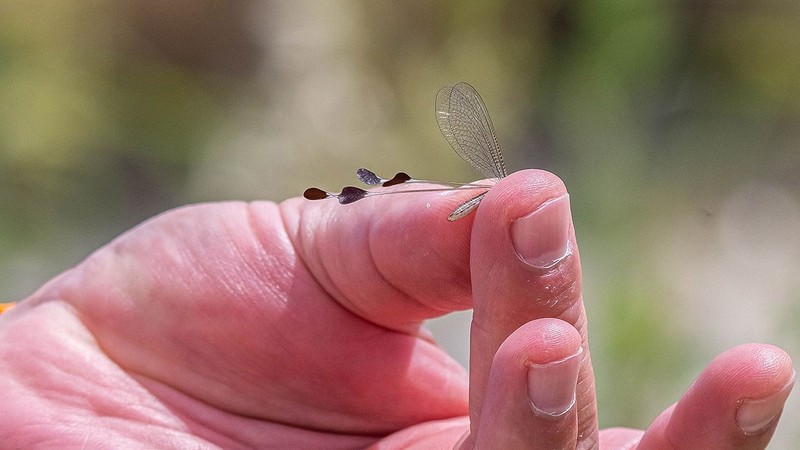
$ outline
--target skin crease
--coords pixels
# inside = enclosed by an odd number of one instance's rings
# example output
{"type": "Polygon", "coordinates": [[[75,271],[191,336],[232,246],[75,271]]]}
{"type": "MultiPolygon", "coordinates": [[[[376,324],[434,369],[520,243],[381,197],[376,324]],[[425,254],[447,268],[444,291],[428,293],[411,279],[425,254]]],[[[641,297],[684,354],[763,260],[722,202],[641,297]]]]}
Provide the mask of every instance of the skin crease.
{"type": "Polygon", "coordinates": [[[451,224],[445,218],[470,192],[416,194],[370,198],[345,207],[333,201],[310,202],[296,198],[277,204],[267,202],[202,204],[169,211],[136,227],[55,278],[0,318],[0,441],[13,448],[455,448],[633,448],[641,438],[645,449],[709,448],[764,449],[778,424],[776,419],[764,431],[747,437],[734,421],[740,398],[763,398],[779,391],[794,378],[790,358],[781,349],[760,343],[735,347],[715,359],[674,407],[670,407],[645,431],[616,428],[597,432],[597,411],[580,281],[580,260],[574,233],[570,225],[571,254],[551,270],[532,270],[513,251],[508,229],[512,221],[567,193],[561,181],[547,172],[528,170],[509,175],[490,190],[475,214],[451,224]],[[528,363],[547,364],[575,354],[583,347],[574,405],[559,417],[539,414],[530,405],[527,380],[528,363]],[[422,320],[474,307],[470,376],[421,330],[422,320]]]}

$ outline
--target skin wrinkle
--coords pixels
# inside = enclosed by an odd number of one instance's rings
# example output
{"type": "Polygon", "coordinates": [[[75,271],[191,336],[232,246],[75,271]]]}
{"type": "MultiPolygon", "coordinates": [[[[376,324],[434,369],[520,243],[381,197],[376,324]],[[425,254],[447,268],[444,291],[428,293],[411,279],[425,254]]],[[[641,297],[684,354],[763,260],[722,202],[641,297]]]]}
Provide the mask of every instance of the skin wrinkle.
{"type": "MultiPolygon", "coordinates": [[[[374,252],[373,238],[375,234],[374,229],[376,223],[371,216],[366,228],[366,239],[368,251],[368,267],[361,266],[358,270],[368,270],[376,277],[380,279],[383,285],[393,292],[385,295],[395,300],[404,301],[405,303],[417,305],[420,310],[431,310],[430,305],[417,297],[409,294],[397,286],[380,267],[374,252]]],[[[321,283],[321,275],[304,264],[304,266],[315,282],[319,284],[320,288],[340,305],[355,315],[376,326],[388,329],[385,324],[379,323],[372,320],[370,311],[358,306],[357,302],[348,301],[348,296],[343,293],[334,278],[330,276],[330,270],[324,266],[324,278],[331,281],[327,283],[321,283]]],[[[302,255],[297,249],[304,249],[301,244],[302,233],[295,233],[294,239],[286,227],[285,212],[282,207],[278,208],[287,238],[301,261],[305,260],[302,255]]],[[[402,327],[390,329],[405,332],[415,335],[418,333],[414,330],[420,325],[421,319],[402,327]]],[[[319,248],[319,245],[312,245],[312,248],[319,248]]],[[[304,211],[299,215],[304,216],[304,211]]]]}
{"type": "Polygon", "coordinates": [[[313,245],[315,240],[315,234],[312,238],[312,242],[307,246],[304,231],[306,223],[306,209],[301,209],[298,215],[297,228],[294,233],[290,232],[291,228],[287,219],[284,203],[279,203],[277,209],[283,226],[291,246],[295,249],[296,257],[310,277],[315,282],[319,289],[335,299],[343,297],[341,292],[332,292],[327,288],[336,286],[326,270],[322,273],[327,276],[327,281],[321,280],[319,273],[311,268],[304,255],[309,254],[312,260],[322,261],[319,251],[319,246],[313,245]]]}
{"type": "Polygon", "coordinates": [[[373,236],[375,236],[374,228],[375,224],[375,220],[370,220],[367,230],[367,235],[366,239],[368,248],[369,249],[370,263],[375,272],[386,285],[394,291],[394,295],[389,294],[393,298],[400,297],[407,303],[413,302],[423,308],[427,306],[420,300],[408,294],[408,293],[401,289],[386,275],[377,262],[378,258],[375,257],[375,249],[373,236]]]}
{"type": "Polygon", "coordinates": [[[81,446],[81,450],[85,449],[88,444],[91,435],[90,433],[86,433],[85,437],[81,446]]]}
{"type": "MultiPolygon", "coordinates": [[[[517,311],[509,312],[506,318],[499,316],[495,313],[487,314],[485,318],[480,318],[485,314],[479,314],[473,315],[472,321],[477,324],[479,329],[486,330],[494,329],[493,323],[499,323],[507,324],[512,323],[517,325],[521,325],[519,316],[517,311]],[[486,326],[481,323],[482,320],[488,321],[486,326]]],[[[560,311],[548,311],[544,313],[537,308],[537,315],[544,317],[552,317],[563,320],[573,325],[578,320],[574,317],[570,317],[570,311],[575,305],[574,303],[568,305],[561,301],[556,305],[551,306],[542,302],[534,298],[533,303],[546,307],[546,309],[555,309],[555,306],[559,306],[563,305],[564,309],[560,311]]],[[[490,294],[494,298],[498,298],[499,294],[490,294]]],[[[506,299],[506,296],[501,297],[506,299]]]]}
{"type": "MultiPolygon", "coordinates": [[[[168,421],[164,411],[152,408],[150,403],[137,401],[139,395],[150,394],[145,390],[124,397],[131,397],[132,402],[128,403],[118,395],[111,397],[102,396],[93,401],[87,400],[83,395],[88,391],[105,391],[119,387],[115,380],[106,370],[116,368],[121,372],[122,368],[109,359],[108,366],[104,372],[108,376],[89,378],[77,372],[68,370],[61,364],[48,364],[45,370],[53,373],[46,380],[58,380],[59,383],[49,386],[55,388],[59,386],[69,386],[73,388],[68,392],[63,392],[58,397],[48,396],[39,398],[48,404],[70,404],[77,407],[76,411],[85,411],[91,414],[86,416],[81,415],[79,420],[85,420],[91,417],[111,422],[133,420],[143,424],[165,428],[168,421]],[[110,380],[115,382],[110,384],[102,384],[97,381],[110,380]],[[115,409],[121,405],[123,409],[115,409]],[[75,404],[76,399],[81,400],[75,404]]],[[[69,337],[78,345],[68,347],[71,353],[85,351],[85,345],[93,345],[98,349],[96,341],[90,341],[83,339],[74,340],[80,336],[69,333],[69,337]]],[[[74,310],[66,312],[75,322],[75,326],[80,327],[79,332],[84,332],[88,334],[88,330],[79,320],[74,310]]],[[[59,303],[67,311],[71,306],[60,301],[59,303]]],[[[24,372],[19,374],[24,379],[32,379],[24,372]]],[[[4,359],[14,358],[13,354],[5,354],[4,359]]],[[[28,370],[37,370],[34,366],[28,370]]],[[[128,394],[123,388],[122,393],[128,394]]],[[[26,358],[32,356],[26,353],[26,358]]],[[[42,357],[42,362],[48,359],[42,357]]],[[[34,386],[28,382],[27,386],[34,386]]],[[[47,428],[51,429],[52,423],[47,428]]],[[[101,353],[107,358],[107,354],[101,353]]]]}
{"type": "MultiPolygon", "coordinates": [[[[578,410],[578,418],[583,417],[585,420],[580,420],[578,424],[578,436],[585,436],[585,440],[588,442],[590,438],[595,432],[599,432],[598,427],[594,425],[594,421],[589,419],[592,411],[586,412],[586,409],[590,409],[590,405],[586,405],[578,410]],[[587,426],[587,421],[590,422],[587,426]]],[[[594,442],[594,445],[584,448],[598,448],[599,444],[594,442]]]]}
{"type": "MultiPolygon", "coordinates": [[[[580,302],[580,296],[578,299],[570,304],[560,300],[556,304],[552,306],[545,304],[538,299],[534,301],[540,305],[545,305],[549,310],[557,305],[565,306],[563,310],[557,312],[553,311],[547,313],[537,312],[542,317],[553,317],[564,321],[572,325],[581,333],[582,347],[588,347],[586,344],[587,340],[584,325],[583,329],[578,328],[578,324],[585,323],[583,315],[583,309],[580,302]],[[573,310],[577,308],[577,313],[573,310]]],[[[482,318],[483,314],[474,314],[472,320],[471,326],[488,335],[492,335],[497,323],[522,325],[517,316],[513,314],[505,318],[500,318],[496,314],[490,315],[486,314],[486,318],[482,318]]],[[[569,295],[574,292],[572,286],[579,284],[575,281],[569,281],[566,283],[558,282],[569,278],[560,276],[557,281],[553,281],[551,285],[568,285],[571,287],[560,289],[559,298],[563,300],[570,298],[569,295]]],[[[584,348],[584,358],[588,358],[589,353],[588,348],[584,348]]],[[[490,294],[490,298],[499,294],[490,294]]],[[[585,368],[580,371],[585,373],[585,368]]],[[[504,277],[504,275],[496,275],[500,277],[504,277]]],[[[500,342],[496,343],[499,347],[500,342]]]]}
{"type": "MultiPolygon", "coordinates": [[[[255,215],[253,211],[254,203],[249,201],[245,206],[246,220],[252,237],[258,244],[256,252],[247,251],[251,246],[244,248],[237,244],[237,240],[230,239],[229,248],[236,254],[236,259],[242,263],[237,268],[247,270],[247,274],[243,276],[237,271],[225,271],[226,277],[224,281],[226,286],[231,287],[230,292],[237,294],[241,294],[242,290],[234,280],[239,279],[247,279],[254,283],[258,290],[262,292],[260,299],[267,298],[274,300],[281,300],[284,304],[288,298],[285,287],[286,274],[292,273],[287,264],[291,265],[294,261],[283,261],[270,255],[274,253],[268,250],[266,243],[270,241],[264,238],[255,225],[255,215]],[[265,274],[273,274],[267,279],[263,278],[265,274]],[[254,264],[253,259],[260,264],[254,264]]],[[[275,241],[284,242],[289,240],[285,230],[280,230],[285,232],[275,241]]],[[[277,206],[274,202],[269,202],[269,206],[277,206]]],[[[293,256],[296,252],[287,252],[293,256]]],[[[237,295],[241,299],[241,295],[237,295]]]]}
{"type": "MultiPolygon", "coordinates": [[[[579,423],[578,424],[579,436],[587,436],[586,440],[600,432],[594,413],[596,401],[594,377],[588,339],[588,327],[582,294],[579,294],[576,305],[579,309],[575,323],[573,325],[579,333],[581,337],[582,345],[584,349],[584,360],[582,363],[576,388],[576,397],[590,399],[581,407],[578,412],[579,423]]],[[[598,448],[600,442],[594,442],[591,446],[585,448],[598,448]]]]}
{"type": "Polygon", "coordinates": [[[635,438],[631,438],[629,442],[625,443],[623,448],[619,450],[628,450],[635,449],[638,445],[641,439],[642,438],[636,437],[635,438]]]}
{"type": "MultiPolygon", "coordinates": [[[[230,449],[232,444],[236,444],[238,448],[246,448],[248,444],[237,439],[233,435],[234,431],[225,427],[212,427],[208,420],[204,420],[203,415],[198,415],[192,416],[179,410],[173,408],[172,411],[181,422],[185,423],[187,427],[187,431],[193,431],[193,425],[196,425],[202,429],[204,433],[199,438],[230,449]]],[[[145,382],[149,381],[170,390],[174,393],[186,397],[191,402],[199,403],[204,407],[212,407],[198,398],[188,397],[185,393],[181,392],[174,387],[148,377],[142,376],[145,382]]],[[[167,404],[174,404],[177,402],[170,402],[167,396],[160,395],[154,390],[150,388],[146,388],[153,396],[162,400],[167,404]]],[[[238,417],[246,417],[230,412],[222,411],[220,412],[228,414],[238,417]]]]}
{"type": "Polygon", "coordinates": [[[576,448],[576,450],[594,450],[599,449],[599,442],[594,442],[591,438],[587,437],[584,438],[582,433],[578,432],[579,439],[582,439],[576,448]]]}
{"type": "MultiPolygon", "coordinates": [[[[408,304],[414,304],[422,311],[431,309],[429,305],[422,300],[416,297],[411,295],[401,288],[386,275],[377,262],[374,249],[374,221],[370,220],[370,224],[368,228],[367,240],[371,264],[375,272],[385,284],[394,292],[389,295],[392,299],[402,301],[408,304]]],[[[418,320],[408,325],[413,326],[418,326],[422,322],[418,320]]]]}
{"type": "MultiPolygon", "coordinates": [[[[544,317],[555,317],[566,321],[574,326],[580,333],[582,328],[578,328],[578,324],[585,321],[579,312],[576,317],[569,318],[569,311],[577,305],[580,305],[581,296],[574,294],[580,291],[580,283],[572,277],[566,275],[568,267],[572,267],[574,254],[570,255],[554,268],[548,269],[544,275],[540,275],[539,279],[547,279],[541,288],[549,293],[548,299],[554,299],[553,303],[537,297],[531,301],[537,305],[545,307],[548,311],[537,311],[537,315],[544,317]],[[570,303],[565,302],[573,297],[578,299],[570,303]],[[563,309],[558,307],[563,305],[563,309]]],[[[497,315],[492,315],[492,321],[498,321],[513,323],[518,319],[516,312],[510,312],[510,316],[505,319],[498,319],[497,315]]],[[[489,270],[489,277],[505,277],[502,266],[498,275],[493,268],[499,265],[494,264],[489,270]]],[[[490,293],[486,298],[505,298],[506,294],[490,293]]],[[[487,326],[479,325],[480,329],[487,329],[487,326]]],[[[582,332],[582,337],[586,340],[582,332]]]]}
{"type": "MultiPolygon", "coordinates": [[[[307,218],[308,210],[305,208],[299,208],[294,211],[298,216],[297,227],[292,234],[288,225],[286,206],[286,202],[281,202],[278,206],[277,210],[286,234],[291,245],[297,255],[296,256],[301,262],[305,270],[320,289],[339,304],[344,306],[344,300],[345,296],[334,280],[330,275],[331,271],[325,264],[328,258],[322,258],[319,249],[324,247],[320,245],[316,245],[318,233],[311,234],[311,240],[307,246],[305,229],[307,225],[307,218]],[[309,260],[322,261],[321,271],[315,270],[308,263],[309,260]],[[304,257],[308,254],[309,258],[304,257]]],[[[331,214],[321,218],[323,222],[332,222],[326,218],[331,214]]]]}
{"type": "MultiPolygon", "coordinates": [[[[561,269],[551,276],[545,275],[546,279],[545,285],[543,289],[550,292],[548,298],[543,304],[549,308],[556,310],[556,306],[563,304],[565,299],[575,298],[574,292],[576,291],[576,285],[580,284],[571,277],[565,277],[561,269]],[[566,283],[563,282],[564,278],[568,280],[566,283]]],[[[562,312],[557,314],[562,314],[568,309],[572,307],[569,303],[562,312]]],[[[541,302],[541,298],[536,300],[541,302]]]]}
{"type": "MultiPolygon", "coordinates": [[[[336,271],[340,271],[344,265],[335,267],[331,270],[325,263],[329,258],[320,259],[323,263],[321,268],[325,271],[330,284],[321,285],[322,291],[332,298],[335,302],[355,315],[362,318],[368,317],[366,313],[362,308],[358,307],[357,302],[348,300],[349,296],[340,287],[336,277],[330,275],[336,271]]],[[[311,271],[312,278],[319,281],[317,274],[311,271]]],[[[371,254],[369,260],[370,267],[374,268],[371,254]]],[[[322,248],[324,245],[313,245],[313,247],[322,248]]],[[[314,241],[316,242],[318,236],[314,235],[314,241]]],[[[346,241],[346,239],[336,240],[339,242],[346,241]]],[[[338,251],[339,254],[344,254],[347,252],[338,251]]],[[[360,271],[364,267],[359,267],[360,271]]]]}
{"type": "MultiPolygon", "coordinates": [[[[552,305],[547,305],[553,307],[557,304],[562,303],[563,299],[577,298],[576,304],[581,304],[582,302],[580,277],[575,277],[568,273],[575,264],[572,249],[570,249],[570,253],[555,266],[539,278],[547,280],[543,290],[550,292],[549,298],[554,302],[552,305]]],[[[568,308],[573,305],[567,305],[568,308]]],[[[578,324],[576,321],[573,325],[578,324]]]]}
{"type": "MultiPolygon", "coordinates": [[[[455,305],[453,306],[432,306],[430,301],[427,301],[422,298],[408,294],[405,290],[399,287],[397,282],[386,276],[380,268],[380,266],[376,261],[375,264],[383,279],[385,279],[391,288],[400,293],[407,304],[412,303],[418,305],[419,311],[429,311],[433,310],[441,312],[438,316],[448,313],[454,310],[464,309],[470,306],[472,302],[470,296],[467,306],[459,301],[452,301],[448,299],[448,305],[455,305]]],[[[419,317],[418,321],[420,322],[425,319],[430,318],[431,314],[425,314],[425,317],[419,317]]],[[[374,236],[370,227],[370,245],[375,241],[371,237],[374,236]]],[[[435,256],[437,260],[441,260],[439,252],[435,252],[435,256]]],[[[442,263],[450,265],[451,261],[446,260],[442,263]]],[[[371,251],[370,255],[374,257],[374,253],[371,251]]],[[[449,281],[443,281],[444,284],[449,281]]],[[[372,251],[372,244],[370,248],[372,251]]]]}
{"type": "MultiPolygon", "coordinates": [[[[585,317],[585,313],[578,315],[577,323],[582,321],[584,325],[580,328],[573,324],[579,332],[581,336],[582,346],[584,350],[581,364],[581,368],[576,386],[576,398],[581,398],[588,399],[578,410],[578,436],[585,436],[587,440],[592,436],[599,431],[596,420],[594,420],[594,409],[595,401],[593,368],[591,362],[591,357],[588,342],[586,336],[585,317]]],[[[599,442],[592,445],[580,448],[598,448],[599,442]]],[[[582,305],[580,301],[576,304],[582,305]]]]}

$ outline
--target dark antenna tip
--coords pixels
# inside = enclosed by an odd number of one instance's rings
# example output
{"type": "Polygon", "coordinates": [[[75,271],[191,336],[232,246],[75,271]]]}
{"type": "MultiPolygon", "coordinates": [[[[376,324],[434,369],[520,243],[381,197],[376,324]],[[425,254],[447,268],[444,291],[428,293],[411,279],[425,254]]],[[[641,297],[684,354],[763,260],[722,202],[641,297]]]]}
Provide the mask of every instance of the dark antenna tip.
{"type": "Polygon", "coordinates": [[[382,185],[383,187],[387,187],[396,185],[404,183],[412,179],[407,173],[403,172],[397,172],[391,180],[385,181],[382,185]]]}
{"type": "Polygon", "coordinates": [[[368,191],[357,187],[349,186],[345,186],[337,197],[340,204],[347,204],[352,203],[365,197],[368,195],[368,191]]]}
{"type": "Polygon", "coordinates": [[[303,192],[303,197],[309,200],[319,200],[327,198],[331,195],[327,192],[318,188],[314,187],[310,187],[303,192]]]}
{"type": "Polygon", "coordinates": [[[369,185],[377,185],[381,184],[383,180],[370,170],[365,168],[359,168],[356,172],[358,179],[363,183],[369,185]]]}

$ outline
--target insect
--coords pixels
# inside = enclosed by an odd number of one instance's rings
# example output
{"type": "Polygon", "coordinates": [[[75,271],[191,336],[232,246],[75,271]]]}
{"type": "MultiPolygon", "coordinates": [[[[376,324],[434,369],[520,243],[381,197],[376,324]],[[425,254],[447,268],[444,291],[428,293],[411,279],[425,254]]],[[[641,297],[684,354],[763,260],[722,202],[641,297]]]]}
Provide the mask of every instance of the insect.
{"type": "MultiPolygon", "coordinates": [[[[462,82],[452,86],[447,86],[439,90],[436,97],[436,118],[440,130],[455,152],[482,174],[487,177],[497,180],[507,175],[506,169],[494,129],[486,107],[478,92],[468,83],[462,82]]],[[[389,179],[380,177],[370,170],[362,168],[357,170],[357,178],[365,185],[387,187],[401,184],[424,183],[435,183],[450,186],[445,188],[414,189],[386,192],[378,190],[369,191],[353,186],[344,187],[338,195],[315,187],[308,188],[303,194],[306,199],[315,200],[335,198],[342,204],[349,204],[367,197],[402,193],[448,191],[456,189],[480,189],[482,192],[458,206],[448,217],[448,221],[455,221],[467,216],[476,209],[491,186],[486,184],[445,182],[415,179],[404,172],[399,172],[389,179]]]]}

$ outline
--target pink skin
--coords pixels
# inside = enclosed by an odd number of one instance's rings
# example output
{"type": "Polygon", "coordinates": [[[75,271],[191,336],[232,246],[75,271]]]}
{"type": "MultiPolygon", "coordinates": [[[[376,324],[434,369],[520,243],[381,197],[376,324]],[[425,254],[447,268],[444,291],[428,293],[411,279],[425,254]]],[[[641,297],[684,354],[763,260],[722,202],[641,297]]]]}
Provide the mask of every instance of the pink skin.
{"type": "MultiPolygon", "coordinates": [[[[566,194],[562,181],[547,172],[526,170],[503,179],[487,194],[476,214],[451,224],[444,218],[472,192],[415,194],[365,199],[351,206],[291,199],[278,205],[266,202],[205,204],[170,211],[131,230],[50,282],[0,319],[0,441],[13,448],[49,447],[66,448],[394,448],[597,448],[630,449],[644,436],[641,448],[765,448],[778,421],[749,436],[737,427],[734,419],[741,398],[762,398],[780,391],[794,378],[790,359],[783,351],[768,345],[747,345],[728,351],[713,361],[678,402],[663,413],[647,431],[615,428],[598,432],[594,387],[580,285],[580,261],[571,224],[566,228],[571,253],[550,269],[531,268],[517,253],[509,230],[513,221],[566,194]],[[575,403],[562,414],[545,415],[532,408],[527,375],[531,364],[545,366],[577,354],[579,358],[575,403]],[[431,340],[420,324],[424,319],[474,307],[470,376],[431,340]]],[[[557,230],[536,239],[564,239],[557,230]]]]}

